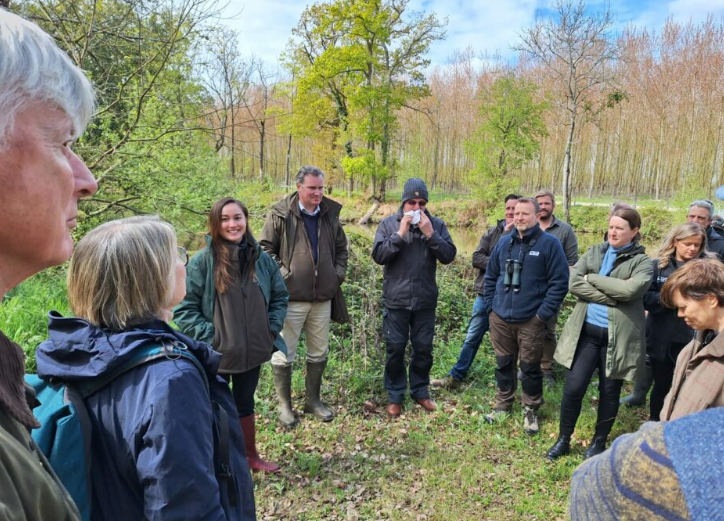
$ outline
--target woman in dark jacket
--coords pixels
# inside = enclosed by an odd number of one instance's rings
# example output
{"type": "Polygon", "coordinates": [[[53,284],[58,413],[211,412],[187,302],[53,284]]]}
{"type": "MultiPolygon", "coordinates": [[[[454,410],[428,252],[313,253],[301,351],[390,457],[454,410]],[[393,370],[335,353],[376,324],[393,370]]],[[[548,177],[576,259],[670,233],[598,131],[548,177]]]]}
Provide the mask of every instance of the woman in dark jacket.
{"type": "Polygon", "coordinates": [[[76,318],[50,313],[49,338],[36,351],[38,375],[46,380],[55,379],[81,387],[111,380],[85,399],[92,433],[90,476],[92,506],[91,521],[119,521],[138,520],[177,521],[186,520],[243,521],[255,519],[253,487],[238,424],[222,419],[237,413],[226,382],[216,376],[221,356],[203,342],[197,342],[173,329],[164,321],[170,317],[170,308],[184,297],[186,251],[177,247],[173,226],[155,217],[136,217],[106,223],[88,233],[78,244],[68,271],[68,298],[76,318]],[[162,347],[167,354],[137,366],[139,358],[146,355],[149,347],[162,347]]]}
{"type": "Polygon", "coordinates": [[[286,351],[286,346],[279,334],[282,328],[288,302],[288,294],[277,264],[257,244],[248,225],[248,210],[239,200],[224,197],[213,205],[208,218],[207,246],[191,259],[187,275],[187,293],[183,301],[174,311],[174,321],[187,335],[210,343],[222,356],[219,372],[231,385],[245,439],[247,459],[252,470],[279,472],[279,465],[260,459],[255,444],[254,396],[262,364],[269,361],[274,350],[286,351]]]}
{"type": "Polygon", "coordinates": [[[585,454],[586,459],[604,451],[607,439],[618,412],[620,393],[624,380],[632,380],[643,367],[645,350],[643,297],[651,282],[652,267],[643,247],[639,243],[640,214],[632,209],[619,209],[609,219],[607,242],[590,247],[572,269],[569,286],[571,294],[577,298],[577,303],[563,330],[555,355],[555,360],[568,369],[561,404],[559,438],[546,454],[549,459],[555,459],[569,453],[571,437],[582,407],[582,402],[594,372],[598,370],[599,403],[594,437],[585,454]]]}
{"type": "Polygon", "coordinates": [[[653,372],[654,384],[650,399],[650,420],[658,422],[665,397],[670,389],[677,358],[682,349],[693,339],[694,330],[687,325],[685,321],[677,316],[677,310],[664,307],[660,301],[661,288],[672,273],[687,262],[696,258],[712,258],[716,256],[706,251],[707,243],[706,231],[698,223],[687,223],[678,226],[670,233],[661,246],[657,258],[653,260],[653,272],[652,283],[644,298],[644,306],[648,313],[646,325],[647,345],[647,352],[653,372]]]}

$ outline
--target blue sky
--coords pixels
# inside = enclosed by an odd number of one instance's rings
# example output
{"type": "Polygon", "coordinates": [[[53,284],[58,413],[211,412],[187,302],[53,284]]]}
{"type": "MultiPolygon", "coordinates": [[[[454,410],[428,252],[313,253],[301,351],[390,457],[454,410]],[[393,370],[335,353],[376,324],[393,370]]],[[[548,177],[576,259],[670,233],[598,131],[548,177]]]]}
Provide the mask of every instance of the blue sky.
{"type": "MultiPolygon", "coordinates": [[[[534,24],[537,18],[550,12],[550,0],[410,0],[410,9],[417,11],[434,11],[439,17],[448,19],[447,38],[434,44],[428,56],[434,65],[445,65],[454,52],[472,48],[476,55],[499,53],[504,60],[512,56],[511,46],[516,44],[521,30],[534,24]]],[[[221,22],[239,31],[241,51],[246,56],[253,55],[264,60],[269,68],[273,70],[305,6],[311,3],[303,0],[231,0],[225,11],[227,17],[238,15],[233,19],[227,19],[221,22]]],[[[610,5],[617,22],[616,31],[629,24],[657,29],[661,27],[669,16],[679,22],[701,22],[710,13],[717,17],[724,16],[724,0],[639,0],[635,1],[611,0],[610,5]]],[[[590,9],[595,10],[604,4],[603,0],[589,0],[590,9]]]]}

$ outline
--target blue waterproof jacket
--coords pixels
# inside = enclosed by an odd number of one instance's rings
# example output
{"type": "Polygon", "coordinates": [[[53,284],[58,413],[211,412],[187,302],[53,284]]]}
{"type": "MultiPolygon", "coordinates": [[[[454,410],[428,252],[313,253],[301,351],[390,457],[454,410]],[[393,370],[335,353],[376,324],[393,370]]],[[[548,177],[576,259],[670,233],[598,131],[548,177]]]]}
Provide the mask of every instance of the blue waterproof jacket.
{"type": "Polygon", "coordinates": [[[52,311],[49,317],[49,338],[38,347],[36,354],[38,375],[45,379],[55,377],[72,382],[86,381],[113,371],[133,355],[134,351],[147,343],[180,342],[201,362],[209,382],[211,399],[227,411],[230,422],[230,463],[238,498],[237,507],[229,506],[226,485],[220,485],[216,477],[214,459],[215,437],[212,405],[201,374],[191,362],[183,359],[159,359],[129,370],[86,400],[92,426],[92,521],[123,521],[134,520],[167,521],[176,520],[235,521],[255,519],[253,486],[244,451],[243,436],[238,422],[234,421],[238,414],[228,385],[216,375],[221,356],[204,343],[196,341],[174,330],[163,321],[157,320],[120,332],[101,329],[79,318],[65,318],[52,311]]]}
{"type": "Polygon", "coordinates": [[[540,226],[537,224],[525,232],[521,240],[517,231],[501,237],[490,256],[484,280],[484,295],[485,312],[493,311],[502,319],[508,322],[519,323],[525,322],[537,315],[540,320],[547,321],[557,313],[568,290],[569,273],[568,262],[559,240],[555,236],[540,231],[540,226]],[[512,288],[506,291],[504,283],[507,259],[515,259],[522,263],[520,274],[520,291],[516,293],[512,288]]]}

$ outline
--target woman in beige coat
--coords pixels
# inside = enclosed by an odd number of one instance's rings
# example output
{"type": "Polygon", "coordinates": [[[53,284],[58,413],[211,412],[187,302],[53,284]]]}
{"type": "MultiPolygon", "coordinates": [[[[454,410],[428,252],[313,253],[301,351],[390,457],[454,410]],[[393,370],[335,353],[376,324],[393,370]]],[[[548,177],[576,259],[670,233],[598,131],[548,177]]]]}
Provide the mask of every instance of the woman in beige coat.
{"type": "Polygon", "coordinates": [[[724,329],[724,266],[720,261],[711,259],[692,260],[674,273],[663,286],[661,294],[661,302],[666,306],[678,309],[678,316],[684,319],[689,326],[696,330],[696,336],[680,353],[677,360],[672,387],[664,402],[660,417],[664,421],[673,420],[709,408],[724,406],[724,335],[720,334],[724,329]]]}

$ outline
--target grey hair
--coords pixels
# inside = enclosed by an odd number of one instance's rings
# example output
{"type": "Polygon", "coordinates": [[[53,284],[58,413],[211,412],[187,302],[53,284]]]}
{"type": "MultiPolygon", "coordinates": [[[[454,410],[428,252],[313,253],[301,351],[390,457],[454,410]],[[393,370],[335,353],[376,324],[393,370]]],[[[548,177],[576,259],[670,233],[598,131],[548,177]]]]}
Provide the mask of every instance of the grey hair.
{"type": "Polygon", "coordinates": [[[537,215],[540,211],[540,205],[538,201],[533,197],[529,197],[525,196],[527,197],[522,197],[518,199],[517,204],[524,203],[532,204],[534,206],[535,212],[537,215]]]}
{"type": "Polygon", "coordinates": [[[296,183],[300,184],[304,184],[304,178],[309,175],[317,177],[324,177],[325,175],[323,171],[317,167],[313,166],[304,166],[299,169],[295,177],[296,183]]]}
{"type": "Polygon", "coordinates": [[[156,216],[139,216],[107,222],[92,230],[79,241],[68,270],[67,283],[69,303],[76,316],[87,320],[98,327],[121,330],[158,318],[173,297],[176,278],[176,250],[177,242],[173,226],[156,216]]]}
{"type": "Polygon", "coordinates": [[[633,206],[628,203],[621,201],[616,201],[611,204],[611,206],[609,212],[609,218],[617,211],[623,209],[634,209],[633,206]]]}
{"type": "Polygon", "coordinates": [[[73,122],[73,139],[77,138],[85,129],[95,110],[95,94],[92,84],[85,75],[55,43],[51,37],[35,24],[5,10],[0,7],[0,148],[13,129],[16,115],[34,102],[44,102],[53,104],[66,113],[73,122]]]}
{"type": "Polygon", "coordinates": [[[694,200],[689,206],[689,210],[693,207],[698,207],[703,208],[708,210],[710,219],[714,213],[713,203],[708,200],[702,199],[700,200],[694,200]]]}

